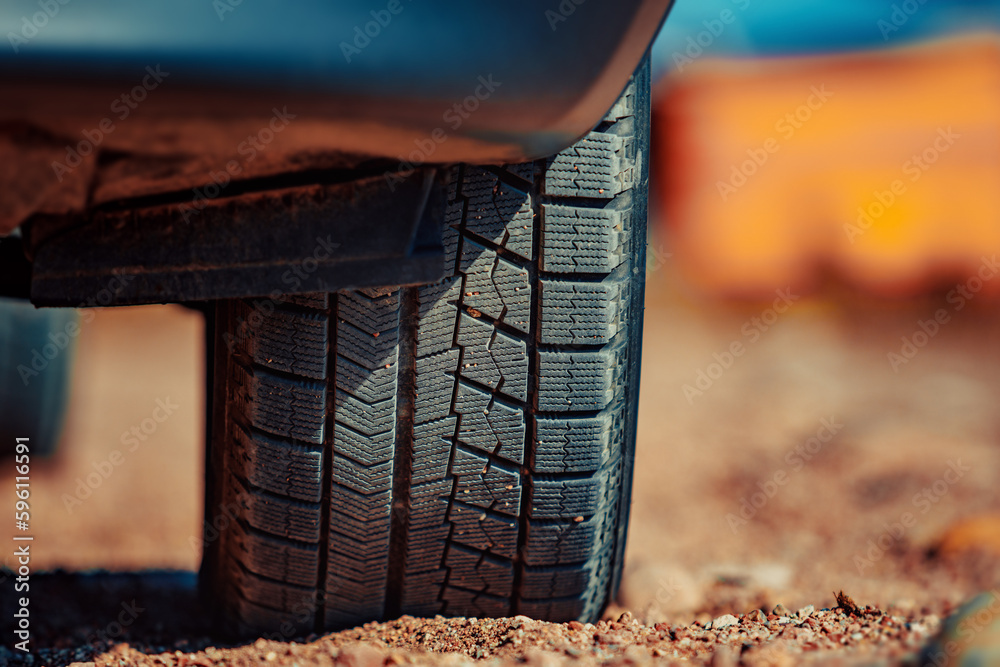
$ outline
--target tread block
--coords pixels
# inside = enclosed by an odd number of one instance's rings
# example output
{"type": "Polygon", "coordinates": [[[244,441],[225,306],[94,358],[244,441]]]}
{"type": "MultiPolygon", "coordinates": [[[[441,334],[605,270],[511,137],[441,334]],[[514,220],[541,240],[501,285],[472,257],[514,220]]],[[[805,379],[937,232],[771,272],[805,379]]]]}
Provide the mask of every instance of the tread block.
{"type": "Polygon", "coordinates": [[[349,321],[360,329],[369,332],[383,331],[394,326],[398,322],[399,294],[398,289],[392,288],[363,288],[363,289],[338,293],[338,313],[341,318],[349,321]]]}
{"type": "Polygon", "coordinates": [[[525,342],[497,330],[490,324],[463,313],[460,317],[458,341],[464,348],[463,362],[459,370],[461,376],[477,382],[521,401],[526,400],[528,362],[525,342]]]}
{"type": "Polygon", "coordinates": [[[415,425],[414,430],[411,490],[424,482],[445,479],[448,470],[449,453],[452,447],[452,438],[455,433],[457,418],[453,416],[436,421],[415,425]]]}
{"type": "Polygon", "coordinates": [[[554,280],[541,280],[541,305],[540,326],[542,343],[562,345],[607,344],[620,331],[624,329],[626,313],[621,301],[623,282],[611,280],[601,282],[573,282],[554,280]]]}
{"type": "Polygon", "coordinates": [[[545,521],[531,520],[528,539],[525,552],[525,562],[532,566],[547,566],[577,564],[601,557],[604,550],[611,547],[601,542],[600,537],[608,532],[613,525],[617,510],[616,504],[610,504],[600,513],[588,518],[581,522],[570,521],[545,521]]]}
{"type": "Polygon", "coordinates": [[[451,530],[451,524],[445,520],[449,505],[449,497],[453,487],[451,479],[419,485],[411,488],[411,505],[409,538],[406,550],[406,560],[405,565],[407,576],[414,574],[414,579],[419,581],[424,575],[416,576],[416,573],[437,571],[441,567],[446,541],[451,530]]]}
{"type": "Polygon", "coordinates": [[[476,511],[472,508],[462,508],[467,511],[457,512],[455,507],[452,512],[450,520],[454,527],[452,542],[510,559],[515,559],[517,549],[519,524],[516,518],[503,518],[488,514],[484,511],[476,511]]]}
{"type": "MultiPolygon", "coordinates": [[[[506,470],[486,457],[458,448],[455,453],[452,469],[453,474],[459,478],[456,497],[464,503],[518,517],[520,510],[521,487],[519,471],[514,470],[506,470]]],[[[473,511],[459,506],[454,506],[452,512],[473,511]]]]}
{"type": "Polygon", "coordinates": [[[332,464],[334,484],[351,489],[364,495],[370,495],[391,488],[393,461],[390,459],[386,461],[369,465],[363,465],[345,457],[335,455],[332,464]]]}
{"type": "Polygon", "coordinates": [[[319,558],[318,549],[315,545],[305,545],[265,535],[245,528],[241,524],[235,523],[230,533],[229,549],[234,558],[251,572],[270,579],[304,587],[311,587],[316,585],[319,558]]]}
{"type": "Polygon", "coordinates": [[[390,491],[386,489],[380,493],[366,495],[339,484],[334,484],[330,492],[335,503],[331,509],[330,530],[347,536],[367,535],[379,529],[383,523],[387,524],[390,511],[390,491]]]}
{"type": "Polygon", "coordinates": [[[334,450],[335,456],[345,457],[354,461],[361,465],[373,465],[378,463],[392,460],[394,453],[395,437],[392,431],[369,435],[362,434],[355,431],[343,424],[337,423],[334,427],[334,450]]]}
{"type": "Polygon", "coordinates": [[[461,195],[466,201],[464,221],[464,230],[498,245],[526,259],[532,259],[532,240],[533,214],[530,194],[501,182],[496,175],[480,167],[467,166],[460,188],[461,195]]]}
{"type": "Polygon", "coordinates": [[[316,608],[316,592],[314,588],[294,586],[260,577],[241,568],[234,568],[234,578],[243,594],[245,600],[260,607],[283,611],[302,617],[307,620],[312,618],[316,608]]]}
{"type": "Polygon", "coordinates": [[[397,371],[395,361],[388,362],[384,365],[370,369],[355,363],[346,357],[338,357],[336,364],[336,384],[337,388],[356,397],[362,401],[371,404],[389,399],[396,395],[397,371]]]}
{"type": "Polygon", "coordinates": [[[542,204],[543,247],[541,252],[543,271],[563,273],[608,273],[628,259],[629,234],[625,231],[629,226],[630,209],[623,210],[611,207],[595,208],[554,204],[542,204]]]}
{"type": "Polygon", "coordinates": [[[234,301],[236,324],[235,345],[259,366],[318,380],[325,378],[326,369],[327,325],[324,313],[292,311],[286,310],[268,300],[258,300],[255,304],[247,300],[234,301]]]}
{"type": "Polygon", "coordinates": [[[388,536],[383,534],[389,526],[389,512],[381,511],[369,517],[355,518],[355,522],[347,524],[338,523],[333,526],[330,538],[331,557],[339,558],[346,577],[351,571],[357,574],[354,579],[360,579],[361,574],[380,570],[381,566],[378,561],[384,561],[384,557],[380,558],[388,543],[388,536]]]}
{"type": "Polygon", "coordinates": [[[634,176],[634,167],[632,161],[627,159],[630,144],[626,138],[610,132],[592,132],[583,139],[550,160],[544,186],[544,193],[550,195],[610,199],[621,192],[632,187],[634,176]]]}
{"type": "Polygon", "coordinates": [[[366,368],[373,369],[396,363],[399,317],[399,298],[398,290],[383,296],[369,296],[378,292],[369,291],[343,292],[338,294],[337,352],[340,356],[348,358],[366,368]]]}
{"type": "Polygon", "coordinates": [[[413,533],[411,526],[410,540],[407,546],[406,566],[406,572],[418,578],[423,575],[419,573],[432,571],[439,567],[446,548],[447,539],[450,532],[450,527],[447,523],[430,528],[426,528],[413,533]]]}
{"type": "Polygon", "coordinates": [[[428,617],[442,613],[444,609],[444,602],[439,598],[447,573],[446,569],[442,568],[421,574],[419,578],[406,586],[402,596],[401,610],[403,614],[428,617]]]}
{"type": "Polygon", "coordinates": [[[315,609],[305,609],[297,611],[276,610],[247,600],[237,595],[233,596],[235,609],[234,613],[238,621],[236,631],[242,636],[261,636],[268,639],[275,639],[283,642],[294,637],[303,637],[312,632],[314,625],[315,609]],[[278,628],[277,632],[261,633],[260,628],[278,628]]]}
{"type": "Polygon", "coordinates": [[[545,568],[525,568],[522,581],[525,598],[533,598],[543,601],[555,598],[579,597],[587,588],[594,576],[593,568],[585,564],[581,566],[553,567],[545,568]]]}
{"type": "Polygon", "coordinates": [[[418,424],[444,418],[452,412],[451,404],[461,351],[457,347],[428,357],[418,358],[415,363],[415,390],[414,421],[418,424]]]}
{"type": "Polygon", "coordinates": [[[398,341],[398,330],[394,328],[379,333],[378,338],[371,332],[364,331],[341,319],[337,326],[337,351],[340,357],[349,359],[367,368],[376,368],[396,363],[396,345],[398,341]]]}
{"type": "Polygon", "coordinates": [[[434,529],[443,525],[448,526],[445,522],[451,493],[454,486],[453,479],[442,480],[417,484],[411,487],[410,521],[411,535],[415,534],[413,530],[434,529]]]}
{"type": "Polygon", "coordinates": [[[303,380],[299,381],[269,373],[265,370],[257,368],[250,372],[237,365],[233,370],[234,407],[240,414],[247,415],[252,426],[273,434],[292,438],[314,444],[322,444],[325,419],[325,386],[321,383],[303,380]]]}
{"type": "Polygon", "coordinates": [[[322,511],[320,505],[312,505],[262,494],[251,489],[244,489],[238,496],[242,515],[250,526],[264,533],[303,542],[319,543],[321,516],[322,511]]]}
{"type": "Polygon", "coordinates": [[[233,445],[227,452],[229,465],[236,474],[255,486],[277,494],[308,502],[320,502],[322,498],[322,452],[272,439],[258,433],[249,433],[234,424],[233,429],[233,445]]]}
{"type": "Polygon", "coordinates": [[[337,423],[345,425],[359,433],[370,436],[391,431],[395,429],[395,397],[373,404],[369,404],[339,389],[335,396],[335,407],[337,411],[337,423]]]}
{"type": "Polygon", "coordinates": [[[598,416],[589,418],[551,418],[539,417],[536,421],[536,438],[535,471],[539,473],[576,473],[596,471],[616,456],[618,452],[612,452],[610,436],[615,422],[612,414],[604,413],[598,416]]]}
{"type": "Polygon", "coordinates": [[[611,349],[589,352],[539,352],[538,385],[538,407],[542,410],[562,411],[577,410],[602,410],[610,403],[614,396],[617,357],[611,349]]]}
{"type": "Polygon", "coordinates": [[[531,302],[531,291],[527,270],[499,257],[496,252],[466,238],[463,242],[460,269],[465,277],[462,299],[463,304],[525,333],[529,331],[531,302]]]}
{"type": "Polygon", "coordinates": [[[601,510],[609,486],[613,486],[610,473],[606,470],[592,476],[579,479],[558,481],[539,479],[535,479],[532,500],[532,517],[542,519],[579,519],[594,515],[601,510]]]}
{"type": "Polygon", "coordinates": [[[523,463],[525,432],[525,422],[523,410],[515,406],[506,405],[494,399],[492,395],[464,383],[459,383],[454,409],[461,417],[461,425],[458,434],[459,441],[469,446],[487,453],[492,453],[519,465],[523,463]]]}
{"type": "MultiPolygon", "coordinates": [[[[363,537],[368,538],[363,548],[358,548],[357,539],[331,534],[329,560],[329,575],[338,580],[359,582],[373,588],[384,587],[385,577],[385,553],[388,548],[388,538],[378,534],[363,537]]],[[[376,527],[387,533],[388,523],[376,527]]]]}
{"type": "Polygon", "coordinates": [[[449,569],[448,583],[449,587],[457,586],[462,589],[508,598],[511,594],[513,581],[513,565],[510,561],[494,557],[453,543],[446,554],[445,565],[449,569]]]}
{"type": "Polygon", "coordinates": [[[633,85],[634,77],[626,87],[625,90],[605,116],[603,120],[606,122],[614,122],[620,119],[636,115],[638,101],[633,85]]]}
{"type": "MultiPolygon", "coordinates": [[[[450,349],[453,345],[458,310],[456,304],[460,301],[462,280],[459,276],[444,279],[438,283],[423,286],[418,289],[419,315],[416,355],[421,358],[450,349]]],[[[448,271],[453,271],[454,261],[449,266],[448,271]]]]}

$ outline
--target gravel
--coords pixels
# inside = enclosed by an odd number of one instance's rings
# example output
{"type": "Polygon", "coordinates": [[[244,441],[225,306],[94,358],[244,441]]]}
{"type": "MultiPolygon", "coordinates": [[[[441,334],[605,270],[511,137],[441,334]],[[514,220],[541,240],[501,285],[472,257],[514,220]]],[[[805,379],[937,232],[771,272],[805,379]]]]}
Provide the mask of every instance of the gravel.
{"type": "Polygon", "coordinates": [[[311,636],[287,642],[261,639],[239,647],[209,644],[194,648],[185,640],[172,650],[138,638],[117,642],[92,642],[92,653],[81,655],[80,650],[43,650],[34,662],[25,662],[5,648],[0,650],[0,663],[64,665],[89,661],[96,667],[130,665],[181,667],[192,665],[334,665],[346,667],[391,667],[397,665],[509,665],[556,666],[673,664],[762,665],[821,664],[825,659],[888,665],[903,659],[913,660],[942,623],[936,616],[900,617],[870,607],[851,613],[841,608],[813,610],[787,617],[755,610],[738,616],[727,613],[707,623],[644,625],[627,613],[594,624],[542,622],[525,617],[490,619],[436,617],[428,619],[405,616],[391,622],[375,623],[323,636],[311,636]]]}

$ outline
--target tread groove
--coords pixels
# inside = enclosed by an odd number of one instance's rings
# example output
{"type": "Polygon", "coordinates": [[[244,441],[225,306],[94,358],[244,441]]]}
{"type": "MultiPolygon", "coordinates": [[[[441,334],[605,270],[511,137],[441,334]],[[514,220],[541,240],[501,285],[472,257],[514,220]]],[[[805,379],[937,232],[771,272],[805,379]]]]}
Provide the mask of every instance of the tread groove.
{"type": "Polygon", "coordinates": [[[416,342],[419,312],[419,297],[416,287],[400,289],[399,338],[395,453],[392,484],[390,538],[387,570],[386,599],[385,605],[387,617],[393,618],[399,615],[405,582],[405,565],[410,515],[410,491],[412,476],[416,381],[416,342]]]}
{"type": "Polygon", "coordinates": [[[314,619],[316,633],[322,633],[326,623],[326,586],[329,564],[329,553],[333,471],[333,455],[335,443],[336,413],[335,405],[338,356],[335,352],[339,300],[336,295],[330,295],[327,322],[328,331],[326,353],[327,362],[326,375],[326,418],[324,428],[322,475],[323,496],[320,531],[320,561],[317,573],[316,589],[318,593],[317,608],[314,619]]]}
{"type": "MultiPolygon", "coordinates": [[[[528,409],[525,415],[527,434],[526,440],[530,445],[524,453],[525,471],[522,482],[521,515],[519,519],[516,556],[510,612],[510,617],[521,614],[521,600],[524,596],[525,579],[524,574],[527,546],[530,535],[530,524],[534,485],[532,474],[535,466],[535,448],[536,412],[539,406],[538,387],[538,349],[541,339],[541,297],[532,300],[529,330],[528,365],[529,390],[528,395],[528,409]]],[[[539,199],[535,198],[532,203],[533,209],[533,253],[534,263],[529,269],[530,282],[537,290],[540,286],[539,277],[542,266],[543,233],[542,214],[539,199]]],[[[544,190],[545,173],[543,164],[535,163],[536,178],[542,179],[540,190],[544,190]]]]}

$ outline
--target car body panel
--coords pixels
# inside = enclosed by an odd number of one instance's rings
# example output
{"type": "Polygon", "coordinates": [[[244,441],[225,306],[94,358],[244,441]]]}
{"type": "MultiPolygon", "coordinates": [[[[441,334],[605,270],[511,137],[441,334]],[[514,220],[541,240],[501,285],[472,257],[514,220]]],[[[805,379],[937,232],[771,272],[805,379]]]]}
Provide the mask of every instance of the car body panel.
{"type": "Polygon", "coordinates": [[[0,190],[47,191],[45,199],[23,195],[0,218],[1,234],[32,213],[79,209],[81,193],[89,193],[91,204],[195,186],[257,133],[273,134],[265,158],[246,170],[249,178],[307,168],[352,168],[380,159],[407,169],[412,163],[501,162],[539,158],[567,147],[593,127],[616,99],[652,41],[672,0],[566,0],[543,3],[527,0],[490,4],[454,0],[327,3],[317,0],[290,3],[225,0],[88,0],[9,0],[0,7],[0,32],[9,43],[0,53],[0,159],[37,160],[23,173],[0,175],[0,190]],[[140,156],[157,164],[102,172],[98,152],[120,157],[140,156]],[[295,118],[280,134],[265,131],[277,113],[295,118]],[[68,174],[51,163],[84,162],[68,174]],[[28,135],[45,149],[22,150],[28,135]],[[176,168],[180,162],[204,161],[202,168],[176,168]],[[165,161],[174,166],[170,179],[162,179],[165,161]]]}

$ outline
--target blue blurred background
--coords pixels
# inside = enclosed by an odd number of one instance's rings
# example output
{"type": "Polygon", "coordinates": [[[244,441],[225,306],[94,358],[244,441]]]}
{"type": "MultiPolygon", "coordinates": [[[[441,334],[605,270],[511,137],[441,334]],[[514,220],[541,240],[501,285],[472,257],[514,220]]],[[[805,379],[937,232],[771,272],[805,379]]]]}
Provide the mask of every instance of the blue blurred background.
{"type": "Polygon", "coordinates": [[[819,0],[678,0],[654,47],[654,60],[657,73],[664,74],[675,68],[671,56],[673,52],[686,48],[688,38],[705,29],[704,22],[719,18],[721,12],[731,10],[736,20],[704,50],[707,56],[762,56],[819,53],[891,47],[968,30],[996,29],[1000,24],[1000,3],[996,0],[910,0],[903,2],[874,2],[870,0],[839,0],[835,2],[819,0]],[[908,20],[899,20],[900,14],[908,20]]]}

